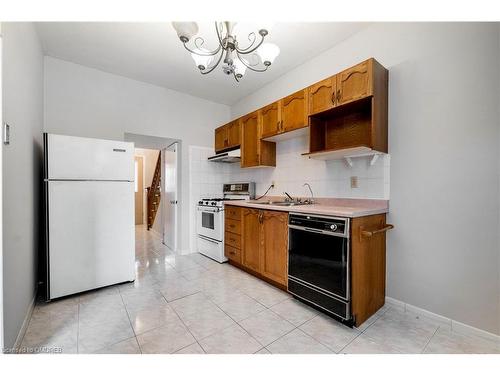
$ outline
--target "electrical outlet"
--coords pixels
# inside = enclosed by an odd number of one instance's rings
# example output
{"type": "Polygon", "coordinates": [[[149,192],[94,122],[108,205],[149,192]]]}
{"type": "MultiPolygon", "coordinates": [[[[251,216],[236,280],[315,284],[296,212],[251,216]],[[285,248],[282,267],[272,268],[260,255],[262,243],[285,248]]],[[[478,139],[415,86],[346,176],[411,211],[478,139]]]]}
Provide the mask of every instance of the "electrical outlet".
{"type": "Polygon", "coordinates": [[[351,188],[357,188],[359,187],[358,182],[358,176],[351,176],[350,180],[351,186],[351,188]]]}

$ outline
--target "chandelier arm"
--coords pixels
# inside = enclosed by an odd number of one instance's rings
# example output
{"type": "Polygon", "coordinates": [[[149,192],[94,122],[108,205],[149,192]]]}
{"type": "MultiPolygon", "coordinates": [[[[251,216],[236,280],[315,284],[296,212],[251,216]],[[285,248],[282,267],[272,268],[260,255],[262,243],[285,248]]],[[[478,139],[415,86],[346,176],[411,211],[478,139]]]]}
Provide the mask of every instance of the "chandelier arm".
{"type": "Polygon", "coordinates": [[[233,76],[236,81],[236,82],[240,82],[238,78],[237,77],[236,73],[233,71],[233,76]]]}
{"type": "Polygon", "coordinates": [[[248,50],[253,47],[256,41],[256,34],[254,32],[250,32],[252,33],[248,34],[248,40],[251,42],[250,45],[245,48],[239,49],[238,49],[240,53],[248,50]]]}
{"type": "Polygon", "coordinates": [[[236,52],[239,59],[242,63],[244,65],[249,69],[256,72],[264,72],[268,70],[268,66],[264,66],[266,67],[262,69],[255,68],[250,65],[246,62],[245,61],[240,55],[238,51],[236,52]]]}
{"type": "Polygon", "coordinates": [[[221,31],[220,31],[216,20],[215,25],[216,31],[219,43],[222,48],[225,49],[223,43],[223,41],[221,35],[221,31]]]}
{"type": "Polygon", "coordinates": [[[201,74],[205,75],[211,73],[220,63],[224,54],[224,51],[222,50],[219,57],[217,61],[212,67],[207,70],[200,70],[201,74]]]}
{"type": "MultiPolygon", "coordinates": [[[[245,54],[249,54],[253,52],[259,48],[263,43],[265,38],[265,36],[261,35],[261,39],[255,47],[254,45],[256,38],[254,35],[254,40],[251,45],[244,49],[240,49],[236,47],[235,49],[238,53],[245,54]]],[[[252,33],[248,35],[250,39],[250,35],[253,34],[255,35],[255,33],[252,33]]]]}
{"type": "MultiPolygon", "coordinates": [[[[193,53],[200,56],[213,56],[217,54],[220,51],[221,47],[219,44],[218,48],[213,51],[209,52],[201,52],[195,51],[189,48],[186,43],[183,42],[183,45],[185,49],[191,53],[193,53]]],[[[198,37],[196,40],[200,39],[203,40],[202,38],[198,37]]],[[[198,48],[199,48],[196,44],[195,42],[195,46],[198,48]]]]}

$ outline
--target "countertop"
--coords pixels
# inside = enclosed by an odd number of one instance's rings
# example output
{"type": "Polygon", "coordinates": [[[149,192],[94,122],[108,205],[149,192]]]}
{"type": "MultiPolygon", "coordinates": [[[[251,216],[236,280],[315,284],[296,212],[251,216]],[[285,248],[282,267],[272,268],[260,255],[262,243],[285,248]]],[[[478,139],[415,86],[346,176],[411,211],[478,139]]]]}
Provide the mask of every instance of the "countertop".
{"type": "Polygon", "coordinates": [[[353,218],[385,213],[389,213],[389,205],[387,200],[371,199],[353,199],[331,198],[316,198],[314,204],[309,205],[287,206],[281,206],[270,204],[260,204],[256,202],[269,201],[283,201],[283,197],[265,197],[257,201],[253,200],[241,201],[236,200],[223,202],[225,205],[229,205],[249,208],[301,213],[346,217],[353,218]]]}

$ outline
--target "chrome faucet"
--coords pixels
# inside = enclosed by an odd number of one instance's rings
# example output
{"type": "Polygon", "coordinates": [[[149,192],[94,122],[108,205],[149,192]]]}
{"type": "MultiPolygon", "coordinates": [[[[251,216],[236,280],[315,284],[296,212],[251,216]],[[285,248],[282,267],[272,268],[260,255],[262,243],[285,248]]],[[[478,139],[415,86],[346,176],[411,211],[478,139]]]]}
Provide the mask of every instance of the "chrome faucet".
{"type": "Polygon", "coordinates": [[[310,184],[308,183],[304,183],[303,186],[307,186],[310,192],[311,196],[311,197],[309,201],[312,205],[314,202],[314,197],[312,189],[310,184]]]}

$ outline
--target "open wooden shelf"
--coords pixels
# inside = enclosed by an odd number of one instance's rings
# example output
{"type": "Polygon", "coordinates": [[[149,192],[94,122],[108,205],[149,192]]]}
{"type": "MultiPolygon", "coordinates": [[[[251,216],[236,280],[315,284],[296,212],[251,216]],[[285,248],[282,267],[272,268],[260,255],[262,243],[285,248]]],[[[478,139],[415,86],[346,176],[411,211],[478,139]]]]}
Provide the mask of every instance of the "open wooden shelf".
{"type": "Polygon", "coordinates": [[[353,157],[358,157],[378,155],[381,155],[385,153],[363,146],[358,146],[360,147],[346,148],[347,149],[327,150],[301,154],[312,159],[323,160],[331,160],[348,158],[353,157]]]}

